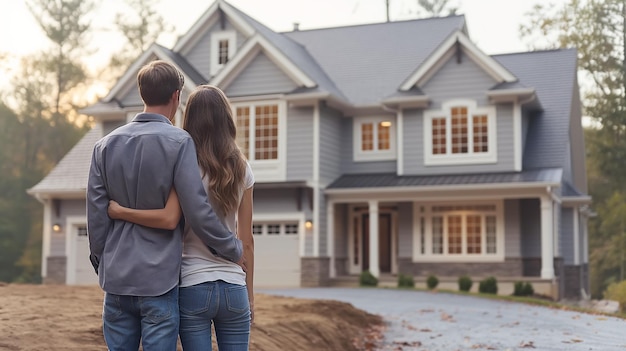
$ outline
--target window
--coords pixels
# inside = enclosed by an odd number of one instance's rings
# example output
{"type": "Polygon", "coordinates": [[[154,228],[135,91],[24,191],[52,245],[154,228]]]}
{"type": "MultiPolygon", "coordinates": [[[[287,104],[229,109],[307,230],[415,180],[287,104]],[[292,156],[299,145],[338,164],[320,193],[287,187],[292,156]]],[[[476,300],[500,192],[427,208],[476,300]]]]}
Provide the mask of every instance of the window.
{"type": "Polygon", "coordinates": [[[478,108],[475,101],[469,100],[455,100],[442,104],[442,110],[429,110],[424,113],[424,160],[426,165],[441,165],[479,163],[491,163],[496,162],[496,123],[495,108],[491,106],[478,108]]]}
{"type": "Polygon", "coordinates": [[[277,236],[286,235],[291,236],[299,234],[299,223],[258,223],[253,225],[253,235],[262,235],[277,236]]]}
{"type": "Polygon", "coordinates": [[[274,104],[258,105],[236,107],[235,115],[237,127],[237,143],[244,154],[249,160],[277,160],[279,153],[279,120],[278,105],[274,104]]]}
{"type": "Polygon", "coordinates": [[[470,259],[504,259],[504,231],[498,229],[502,216],[501,211],[502,203],[486,203],[484,204],[476,204],[440,205],[426,206],[426,211],[418,213],[416,234],[419,239],[416,243],[418,246],[415,251],[418,256],[427,259],[449,259],[460,258],[465,260],[470,259]]]}
{"type": "Polygon", "coordinates": [[[360,118],[356,117],[354,121],[354,161],[361,161],[392,160],[396,158],[395,133],[395,118],[360,118]]]}
{"type": "Polygon", "coordinates": [[[214,75],[227,63],[232,59],[236,48],[236,32],[232,31],[220,31],[211,34],[211,45],[210,49],[211,55],[211,61],[210,74],[214,75]]]}

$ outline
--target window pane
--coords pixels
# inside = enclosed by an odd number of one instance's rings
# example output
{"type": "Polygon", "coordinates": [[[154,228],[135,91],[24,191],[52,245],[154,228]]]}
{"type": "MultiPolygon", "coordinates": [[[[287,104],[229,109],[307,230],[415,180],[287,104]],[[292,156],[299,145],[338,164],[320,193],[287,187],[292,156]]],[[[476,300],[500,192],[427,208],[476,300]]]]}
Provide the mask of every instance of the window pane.
{"type": "Polygon", "coordinates": [[[371,123],[363,123],[361,126],[361,142],[362,146],[361,147],[362,151],[369,151],[373,150],[373,124],[371,123]]]}
{"type": "Polygon", "coordinates": [[[443,217],[432,217],[432,250],[433,254],[443,254],[443,217]]]}
{"type": "Polygon", "coordinates": [[[228,52],[229,48],[228,44],[228,40],[220,40],[219,43],[219,60],[218,62],[220,65],[224,64],[228,62],[228,52]]]}
{"type": "Polygon", "coordinates": [[[263,231],[263,226],[259,224],[256,224],[252,226],[252,231],[254,235],[261,235],[263,231]]]}
{"type": "Polygon", "coordinates": [[[278,105],[266,105],[264,106],[256,106],[255,111],[255,160],[274,160],[278,158],[278,105]]]}
{"type": "Polygon", "coordinates": [[[486,253],[489,254],[495,254],[497,249],[496,248],[496,216],[486,216],[486,253]]]}
{"type": "Polygon", "coordinates": [[[487,115],[474,115],[473,118],[473,152],[475,153],[488,152],[488,132],[487,115]]]}
{"type": "Polygon", "coordinates": [[[445,117],[432,118],[432,151],[433,155],[446,154],[446,142],[446,121],[445,117]]]}
{"type": "Polygon", "coordinates": [[[479,254],[482,252],[481,247],[481,216],[477,215],[469,215],[466,217],[467,225],[467,254],[479,254]]]}
{"type": "Polygon", "coordinates": [[[293,235],[298,234],[298,224],[294,223],[295,224],[285,224],[285,234],[288,235],[293,235]]]}
{"type": "Polygon", "coordinates": [[[455,107],[451,109],[451,130],[452,152],[453,154],[464,153],[468,153],[468,126],[467,107],[455,107]]]}
{"type": "Polygon", "coordinates": [[[244,154],[247,159],[249,156],[249,134],[250,112],[250,107],[238,107],[236,110],[236,119],[237,129],[236,140],[237,144],[244,154]]]}
{"type": "Polygon", "coordinates": [[[280,234],[280,224],[268,224],[267,227],[267,233],[270,235],[276,235],[280,234]]]}
{"type": "Polygon", "coordinates": [[[390,148],[390,131],[391,125],[392,125],[390,121],[383,121],[378,124],[378,150],[389,150],[390,148]]]}
{"type": "Polygon", "coordinates": [[[447,232],[448,236],[448,254],[462,254],[462,217],[456,215],[454,216],[448,216],[447,219],[448,228],[447,232]]]}

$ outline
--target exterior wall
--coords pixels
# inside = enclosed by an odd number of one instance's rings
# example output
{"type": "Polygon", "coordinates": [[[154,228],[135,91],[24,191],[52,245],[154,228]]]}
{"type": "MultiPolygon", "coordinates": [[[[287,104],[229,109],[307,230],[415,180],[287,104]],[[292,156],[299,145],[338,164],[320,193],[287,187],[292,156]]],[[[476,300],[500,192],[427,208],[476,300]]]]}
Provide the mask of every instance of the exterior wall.
{"type": "Polygon", "coordinates": [[[261,189],[258,188],[254,190],[254,197],[253,202],[254,206],[253,213],[258,214],[265,214],[269,213],[273,214],[288,213],[295,213],[298,205],[298,195],[296,189],[261,189]]]}
{"type": "Polygon", "coordinates": [[[301,260],[301,287],[309,287],[326,286],[330,285],[329,271],[330,263],[330,259],[327,257],[303,257],[301,260]]]}
{"type": "Polygon", "coordinates": [[[225,89],[226,95],[230,97],[267,94],[280,93],[289,92],[297,88],[296,83],[292,80],[263,53],[259,53],[245,68],[225,89]]]}
{"type": "Polygon", "coordinates": [[[398,258],[412,258],[413,252],[413,247],[416,245],[413,241],[414,236],[413,229],[413,203],[409,202],[397,203],[398,213],[397,219],[398,233],[398,258]]]}
{"type": "Polygon", "coordinates": [[[563,208],[560,223],[561,221],[561,229],[559,237],[559,245],[561,256],[563,259],[565,265],[570,265],[574,264],[574,219],[574,212],[573,208],[563,208]]]}
{"type": "Polygon", "coordinates": [[[143,102],[136,84],[133,84],[131,88],[127,91],[126,92],[120,100],[120,103],[124,106],[143,106],[143,102]]]}
{"type": "Polygon", "coordinates": [[[569,139],[571,144],[570,148],[570,152],[568,156],[572,158],[571,166],[573,175],[573,184],[577,189],[583,193],[587,193],[587,178],[585,162],[585,144],[584,135],[582,127],[582,111],[579,88],[577,81],[574,85],[572,94],[573,98],[571,111],[570,114],[570,128],[569,139]]]}
{"type": "Polygon", "coordinates": [[[561,287],[562,285],[561,297],[567,299],[581,299],[581,289],[585,289],[584,285],[582,280],[584,275],[584,266],[565,265],[562,270],[563,274],[561,278],[561,287]]]}
{"type": "Polygon", "coordinates": [[[541,232],[540,209],[540,204],[538,199],[522,199],[520,202],[520,218],[524,218],[521,224],[521,249],[522,257],[529,258],[541,258],[541,232]]]}
{"type": "Polygon", "coordinates": [[[415,263],[407,262],[403,258],[398,266],[415,276],[427,276],[431,274],[441,277],[458,277],[462,275],[468,275],[474,277],[498,276],[513,277],[523,277],[523,263],[521,259],[517,258],[506,258],[504,262],[423,262],[415,263]]]}
{"type": "Polygon", "coordinates": [[[333,254],[335,258],[335,270],[337,275],[347,275],[348,243],[348,228],[347,224],[348,218],[348,208],[346,204],[336,204],[334,211],[335,216],[334,235],[334,250],[333,254]]]}
{"type": "Polygon", "coordinates": [[[396,161],[376,161],[356,162],[354,161],[353,140],[353,118],[346,118],[342,120],[341,156],[341,173],[346,174],[371,173],[396,173],[397,171],[396,161]]]}
{"type": "Polygon", "coordinates": [[[43,280],[44,284],[66,284],[67,260],[66,256],[52,256],[47,258],[47,265],[48,269],[47,276],[43,280]]]}
{"type": "Polygon", "coordinates": [[[515,199],[513,200],[504,200],[504,224],[505,232],[504,236],[505,240],[505,258],[517,258],[521,257],[521,232],[520,209],[520,200],[515,199]]]}
{"type": "Polygon", "coordinates": [[[319,146],[320,147],[319,154],[319,179],[322,186],[326,186],[336,179],[341,175],[342,161],[342,139],[346,138],[345,120],[340,112],[329,107],[324,104],[320,104],[320,126],[319,131],[320,135],[319,146]]]}
{"type": "Polygon", "coordinates": [[[287,118],[287,158],[286,167],[287,181],[313,180],[313,151],[311,145],[313,145],[313,108],[309,107],[304,107],[300,108],[289,108],[287,118]]]}
{"type": "MultiPolygon", "coordinates": [[[[86,218],[86,204],[84,199],[80,200],[63,200],[59,202],[59,216],[57,217],[54,209],[51,214],[52,218],[51,221],[52,225],[57,223],[61,225],[62,229],[61,233],[52,233],[51,237],[50,256],[51,257],[61,256],[66,257],[66,231],[71,229],[67,228],[66,221],[68,216],[82,216],[86,218]]],[[[48,274],[50,274],[52,268],[48,267],[48,274]]]]}
{"type": "MultiPolygon", "coordinates": [[[[182,53],[190,64],[201,74],[206,77],[210,77],[211,33],[214,32],[221,31],[219,20],[202,36],[188,52],[182,53]]],[[[238,50],[244,43],[246,39],[241,32],[237,31],[233,25],[228,21],[224,21],[225,25],[223,30],[232,31],[236,31],[237,35],[236,40],[236,46],[238,50]]]]}

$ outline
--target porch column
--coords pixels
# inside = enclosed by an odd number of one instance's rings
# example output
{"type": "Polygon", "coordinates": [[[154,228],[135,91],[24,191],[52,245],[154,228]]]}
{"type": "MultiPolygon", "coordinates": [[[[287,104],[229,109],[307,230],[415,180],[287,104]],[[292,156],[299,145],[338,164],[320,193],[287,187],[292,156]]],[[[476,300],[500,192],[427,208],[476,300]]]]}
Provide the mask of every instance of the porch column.
{"type": "Polygon", "coordinates": [[[553,237],[556,233],[553,233],[553,206],[552,199],[548,196],[543,196],[540,198],[541,208],[541,279],[550,279],[554,278],[554,241],[553,237]]]}
{"type": "Polygon", "coordinates": [[[327,232],[328,242],[327,247],[330,264],[330,278],[336,278],[335,255],[336,255],[335,250],[335,211],[334,213],[335,204],[329,201],[327,204],[327,232]]]}
{"type": "Polygon", "coordinates": [[[378,201],[374,200],[369,201],[369,270],[377,279],[380,275],[379,262],[379,214],[378,201]]]}

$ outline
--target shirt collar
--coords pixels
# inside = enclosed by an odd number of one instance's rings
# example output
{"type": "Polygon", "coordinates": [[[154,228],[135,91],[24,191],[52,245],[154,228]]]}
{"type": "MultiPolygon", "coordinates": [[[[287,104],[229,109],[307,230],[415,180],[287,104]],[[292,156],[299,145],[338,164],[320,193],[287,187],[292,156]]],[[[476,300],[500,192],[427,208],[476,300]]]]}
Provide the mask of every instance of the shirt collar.
{"type": "Polygon", "coordinates": [[[139,113],[133,118],[132,122],[161,122],[165,123],[172,124],[166,117],[160,114],[151,113],[147,113],[143,112],[145,113],[139,113]]]}

